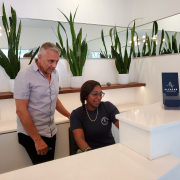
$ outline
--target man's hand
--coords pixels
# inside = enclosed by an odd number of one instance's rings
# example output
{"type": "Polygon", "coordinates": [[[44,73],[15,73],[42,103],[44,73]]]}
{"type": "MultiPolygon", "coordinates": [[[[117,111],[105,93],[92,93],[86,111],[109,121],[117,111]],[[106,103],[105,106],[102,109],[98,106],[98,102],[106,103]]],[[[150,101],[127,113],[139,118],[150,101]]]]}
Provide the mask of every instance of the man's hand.
{"type": "Polygon", "coordinates": [[[46,143],[42,140],[44,139],[40,139],[36,141],[35,142],[35,147],[38,155],[46,155],[48,151],[48,147],[46,143]]]}
{"type": "Polygon", "coordinates": [[[22,124],[25,130],[28,134],[33,140],[34,141],[36,150],[38,155],[46,155],[48,151],[48,147],[41,137],[40,136],[38,132],[30,115],[27,109],[28,103],[29,100],[22,100],[16,99],[16,112],[19,117],[22,124]]]}

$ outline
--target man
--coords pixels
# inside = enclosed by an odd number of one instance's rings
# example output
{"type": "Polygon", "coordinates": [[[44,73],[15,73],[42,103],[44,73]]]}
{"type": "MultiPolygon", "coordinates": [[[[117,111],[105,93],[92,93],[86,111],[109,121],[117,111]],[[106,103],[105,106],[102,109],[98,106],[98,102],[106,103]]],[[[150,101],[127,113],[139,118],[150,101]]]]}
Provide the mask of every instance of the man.
{"type": "Polygon", "coordinates": [[[15,80],[14,96],[16,104],[17,122],[17,126],[18,138],[19,142],[26,150],[31,160],[34,165],[54,159],[56,136],[57,129],[54,120],[54,115],[55,109],[63,115],[69,118],[70,114],[63,106],[58,98],[59,88],[59,79],[57,71],[55,69],[59,60],[60,51],[54,44],[50,43],[45,43],[40,48],[38,56],[38,60],[34,61],[31,66],[21,70],[18,74],[15,80]]]}

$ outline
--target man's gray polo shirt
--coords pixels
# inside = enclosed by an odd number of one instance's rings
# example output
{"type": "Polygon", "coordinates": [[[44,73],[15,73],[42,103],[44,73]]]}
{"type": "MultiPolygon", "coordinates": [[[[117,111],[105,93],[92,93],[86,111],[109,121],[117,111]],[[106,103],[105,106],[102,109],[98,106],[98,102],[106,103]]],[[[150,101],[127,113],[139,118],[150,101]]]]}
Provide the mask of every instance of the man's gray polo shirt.
{"type": "MultiPolygon", "coordinates": [[[[27,100],[28,98],[28,108],[27,106],[28,111],[31,116],[36,128],[41,136],[50,137],[54,136],[56,134],[57,130],[54,120],[54,116],[56,105],[57,98],[59,91],[59,78],[58,74],[56,70],[53,71],[51,75],[51,80],[50,84],[48,80],[38,68],[35,61],[31,65],[26,68],[21,70],[18,74],[15,80],[14,94],[14,98],[16,99],[27,100]]],[[[18,116],[17,117],[17,131],[18,133],[22,133],[28,135],[26,131],[24,129],[22,125],[18,116]]]]}

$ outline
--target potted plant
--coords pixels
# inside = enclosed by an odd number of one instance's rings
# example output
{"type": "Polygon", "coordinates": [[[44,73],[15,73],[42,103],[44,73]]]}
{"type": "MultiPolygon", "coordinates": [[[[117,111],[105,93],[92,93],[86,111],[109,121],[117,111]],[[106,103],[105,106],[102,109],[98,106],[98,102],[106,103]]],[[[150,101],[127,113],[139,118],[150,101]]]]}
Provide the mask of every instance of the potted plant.
{"type": "Polygon", "coordinates": [[[128,53],[127,49],[128,47],[127,43],[128,41],[128,32],[129,26],[131,23],[128,25],[126,33],[126,43],[124,51],[124,58],[121,51],[121,45],[116,28],[115,26],[114,31],[114,35],[115,45],[113,46],[111,46],[111,53],[113,58],[115,58],[115,62],[116,68],[119,74],[118,75],[118,84],[129,84],[129,70],[131,62],[131,56],[134,50],[134,42],[133,40],[135,32],[135,21],[134,19],[134,24],[132,29],[131,30],[131,43],[129,56],[128,53]]]}
{"type": "Polygon", "coordinates": [[[128,53],[127,49],[128,47],[127,43],[128,41],[128,34],[129,24],[126,31],[126,43],[124,51],[124,58],[121,51],[121,44],[117,33],[116,26],[115,29],[114,35],[115,43],[115,47],[111,46],[111,49],[112,57],[115,58],[115,62],[116,68],[119,74],[118,75],[118,84],[129,84],[129,70],[131,62],[131,56],[134,50],[134,42],[133,40],[135,32],[135,20],[134,23],[133,27],[131,31],[131,43],[129,56],[128,53]],[[118,52],[119,50],[119,54],[118,52]]]}
{"type": "Polygon", "coordinates": [[[128,50],[127,52],[128,44],[127,46],[128,38],[128,33],[129,25],[132,23],[130,22],[127,28],[126,35],[126,45],[123,47],[125,48],[124,53],[124,57],[123,57],[121,49],[121,45],[119,37],[117,31],[116,27],[110,29],[109,31],[109,35],[111,39],[111,55],[108,55],[107,53],[107,49],[105,44],[103,30],[101,32],[101,38],[105,49],[104,53],[101,49],[100,57],[101,55],[101,58],[107,58],[111,57],[115,59],[115,62],[116,68],[119,74],[118,75],[118,84],[129,84],[129,71],[131,60],[132,53],[135,53],[134,48],[134,40],[133,40],[135,32],[135,21],[134,19],[134,24],[132,29],[131,32],[131,40],[130,53],[128,57],[128,50]],[[113,40],[114,38],[114,42],[113,44],[113,40]]]}
{"type": "Polygon", "coordinates": [[[3,13],[2,20],[5,31],[7,36],[8,44],[8,57],[3,53],[1,49],[0,50],[0,64],[4,69],[7,74],[10,78],[9,83],[10,81],[10,91],[13,92],[14,90],[14,80],[16,77],[20,69],[20,58],[18,55],[18,49],[21,31],[21,21],[20,21],[17,33],[16,35],[16,25],[17,21],[16,12],[11,6],[11,17],[9,17],[9,25],[8,22],[5,10],[4,3],[3,4],[3,9],[2,7],[3,13]]]}
{"type": "Polygon", "coordinates": [[[57,47],[61,50],[61,55],[68,61],[72,75],[70,79],[71,88],[79,88],[81,87],[83,82],[82,73],[83,67],[85,63],[87,54],[87,48],[86,37],[82,42],[82,27],[80,30],[76,37],[76,35],[74,27],[74,21],[77,9],[76,10],[74,16],[70,13],[70,18],[67,18],[67,17],[63,12],[59,10],[64,16],[67,20],[69,24],[72,38],[72,48],[69,47],[68,39],[66,31],[64,27],[61,23],[62,22],[58,22],[58,27],[57,29],[58,37],[60,44],[58,43],[56,43],[57,47]],[[60,27],[62,28],[66,35],[66,49],[64,46],[62,38],[60,31],[60,27]]]}

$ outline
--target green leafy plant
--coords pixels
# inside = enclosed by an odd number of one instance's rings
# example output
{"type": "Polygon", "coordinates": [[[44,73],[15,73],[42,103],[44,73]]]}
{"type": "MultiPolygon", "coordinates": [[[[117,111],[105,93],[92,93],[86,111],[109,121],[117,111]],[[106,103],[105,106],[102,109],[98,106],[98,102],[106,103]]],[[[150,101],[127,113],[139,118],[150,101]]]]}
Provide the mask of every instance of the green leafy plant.
{"type": "Polygon", "coordinates": [[[7,74],[10,78],[11,79],[15,79],[20,69],[20,57],[18,57],[18,49],[20,37],[21,31],[21,21],[20,21],[17,33],[16,35],[16,29],[17,19],[16,12],[11,6],[11,17],[9,17],[9,24],[8,22],[5,10],[4,4],[4,2],[2,7],[3,13],[2,20],[4,28],[6,33],[8,44],[8,56],[6,56],[1,49],[0,52],[0,64],[4,69],[7,74]]]}
{"type": "MultiPolygon", "coordinates": [[[[152,37],[152,38],[157,36],[158,30],[158,24],[155,20],[153,23],[152,37]]],[[[156,40],[152,39],[151,41],[152,55],[151,53],[152,56],[156,55],[156,40]]]]}
{"type": "Polygon", "coordinates": [[[29,65],[33,62],[32,61],[38,52],[40,47],[40,45],[33,54],[33,50],[29,53],[29,57],[31,57],[30,61],[28,65],[29,65]]]}
{"type": "Polygon", "coordinates": [[[178,49],[177,42],[176,38],[177,32],[172,36],[172,49],[174,53],[178,53],[178,49]]]}
{"type": "Polygon", "coordinates": [[[59,10],[64,16],[68,22],[70,27],[71,34],[72,40],[72,49],[69,48],[69,46],[67,34],[65,29],[61,22],[58,22],[57,32],[58,34],[59,43],[56,43],[57,46],[61,51],[62,56],[67,60],[70,66],[70,69],[74,77],[75,76],[82,76],[82,70],[86,60],[87,52],[88,49],[86,39],[85,37],[83,41],[82,40],[82,27],[80,30],[76,37],[76,35],[74,27],[74,21],[78,7],[77,8],[73,17],[71,13],[70,12],[70,16],[68,19],[67,16],[60,10],[59,10]],[[66,49],[63,43],[62,36],[61,37],[60,27],[62,28],[65,33],[66,37],[66,49]]]}
{"type": "Polygon", "coordinates": [[[129,73],[129,70],[131,62],[131,57],[134,50],[134,42],[133,40],[135,32],[135,21],[134,19],[134,24],[132,29],[131,30],[131,43],[132,41],[130,48],[130,52],[128,56],[128,52],[127,50],[128,46],[127,44],[128,40],[128,32],[129,26],[131,23],[131,21],[127,28],[126,33],[126,44],[124,48],[125,48],[124,51],[124,58],[122,55],[121,48],[121,44],[117,33],[117,29],[115,35],[115,47],[111,46],[111,49],[112,57],[115,58],[115,62],[116,68],[119,74],[125,74],[129,73]],[[117,51],[118,48],[119,54],[117,51]]]}
{"type": "Polygon", "coordinates": [[[159,54],[161,54],[161,50],[164,38],[164,29],[162,29],[161,36],[160,45],[159,50],[159,54]]]}
{"type": "MultiPolygon", "coordinates": [[[[104,34],[102,29],[101,32],[101,37],[103,44],[103,45],[105,49],[104,53],[101,49],[100,57],[103,58],[108,58],[107,50],[104,39],[104,34]]],[[[110,29],[110,31],[111,31],[111,30],[110,29]]],[[[110,35],[110,37],[111,37],[111,36],[110,35]]]]}
{"type": "Polygon", "coordinates": [[[135,30],[135,33],[137,37],[137,45],[138,53],[136,55],[135,50],[135,45],[134,48],[133,53],[133,57],[140,57],[140,53],[139,44],[139,40],[137,32],[135,30]]]}
{"type": "Polygon", "coordinates": [[[165,31],[166,36],[168,45],[168,48],[166,42],[165,44],[165,48],[164,46],[162,50],[161,50],[163,42],[165,41],[163,41],[164,37],[164,29],[162,29],[161,37],[161,41],[159,50],[159,54],[171,54],[172,52],[171,44],[169,36],[167,32],[165,31]]]}
{"type": "Polygon", "coordinates": [[[158,31],[158,25],[156,21],[153,22],[152,37],[150,38],[146,33],[145,42],[143,44],[142,52],[142,56],[149,56],[153,55],[152,56],[156,55],[156,38],[158,31]],[[147,48],[146,47],[147,45],[147,48]],[[147,50],[147,53],[146,51],[147,50]]]}
{"type": "MultiPolygon", "coordinates": [[[[117,31],[116,26],[112,28],[109,30],[109,35],[111,39],[111,47],[112,45],[115,49],[116,51],[118,47],[119,51],[120,53],[120,48],[119,50],[120,44],[118,44],[118,42],[120,43],[117,31]],[[114,41],[114,43],[112,42],[114,41]],[[114,40],[113,39],[114,37],[114,40]]],[[[104,34],[102,29],[101,32],[101,37],[105,51],[104,52],[100,49],[101,50],[100,57],[103,58],[114,58],[111,52],[111,55],[109,55],[107,54],[107,50],[104,39],[104,34]]]]}
{"type": "Polygon", "coordinates": [[[145,56],[146,56],[146,40],[143,44],[142,53],[142,57],[145,56]]]}

